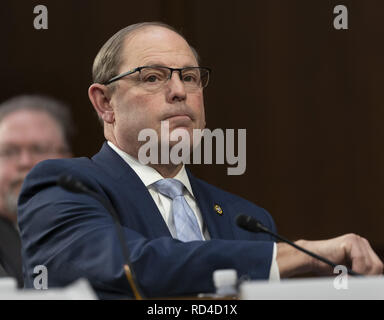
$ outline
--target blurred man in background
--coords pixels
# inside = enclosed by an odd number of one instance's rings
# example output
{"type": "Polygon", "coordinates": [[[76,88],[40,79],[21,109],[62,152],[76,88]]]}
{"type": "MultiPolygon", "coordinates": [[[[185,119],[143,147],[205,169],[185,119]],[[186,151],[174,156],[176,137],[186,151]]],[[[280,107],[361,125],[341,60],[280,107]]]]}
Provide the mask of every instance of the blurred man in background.
{"type": "Polygon", "coordinates": [[[17,201],[24,178],[34,165],[43,160],[53,158],[71,157],[70,138],[72,134],[72,124],[69,111],[66,105],[52,98],[35,95],[23,95],[11,98],[0,105],[0,276],[11,276],[17,279],[19,287],[22,283],[22,277],[19,233],[17,227],[17,201]]]}

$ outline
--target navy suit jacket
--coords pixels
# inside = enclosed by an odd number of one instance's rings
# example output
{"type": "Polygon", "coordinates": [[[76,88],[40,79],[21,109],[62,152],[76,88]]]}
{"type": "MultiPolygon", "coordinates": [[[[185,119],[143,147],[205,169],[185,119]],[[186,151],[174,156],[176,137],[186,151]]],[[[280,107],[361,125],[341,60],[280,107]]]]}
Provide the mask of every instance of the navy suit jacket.
{"type": "Polygon", "coordinates": [[[48,287],[59,287],[67,285],[79,278],[87,278],[100,298],[115,298],[133,296],[123,270],[123,256],[112,217],[100,202],[87,195],[68,192],[56,185],[59,175],[70,174],[110,201],[118,213],[139,287],[146,297],[186,296],[203,292],[215,292],[211,274],[218,269],[236,268],[239,277],[246,276],[251,279],[267,279],[269,275],[273,249],[273,239],[267,234],[252,234],[237,227],[235,223],[236,214],[243,213],[254,216],[271,229],[275,231],[275,225],[271,217],[265,210],[246,200],[217,188],[195,177],[187,170],[192,188],[211,239],[207,241],[194,241],[185,243],[173,239],[156,205],[147,189],[138,176],[120,156],[105,143],[100,152],[90,159],[85,158],[47,160],[38,164],[25,179],[19,201],[19,227],[21,231],[23,267],[25,287],[32,288],[35,275],[32,270],[38,265],[45,265],[48,270],[48,287]],[[214,208],[217,203],[224,213],[218,214],[214,208]]]}

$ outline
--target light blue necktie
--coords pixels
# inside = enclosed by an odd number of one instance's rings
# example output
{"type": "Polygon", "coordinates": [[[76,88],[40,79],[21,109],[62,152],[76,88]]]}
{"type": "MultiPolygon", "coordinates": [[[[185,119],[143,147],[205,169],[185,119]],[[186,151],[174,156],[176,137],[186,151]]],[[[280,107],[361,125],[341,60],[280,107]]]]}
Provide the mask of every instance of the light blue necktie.
{"type": "Polygon", "coordinates": [[[166,178],[158,181],[154,184],[157,190],[162,194],[172,199],[172,209],[173,217],[176,229],[177,237],[181,241],[185,242],[197,240],[203,240],[198,223],[195,215],[183,196],[183,192],[184,186],[181,182],[175,179],[166,178]]]}

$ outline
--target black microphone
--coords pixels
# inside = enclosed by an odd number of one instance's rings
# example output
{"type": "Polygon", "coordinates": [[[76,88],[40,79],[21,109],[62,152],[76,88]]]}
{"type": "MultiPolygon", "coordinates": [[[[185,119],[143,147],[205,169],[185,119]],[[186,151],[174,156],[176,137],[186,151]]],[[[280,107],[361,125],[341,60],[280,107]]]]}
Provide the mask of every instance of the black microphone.
{"type": "Polygon", "coordinates": [[[57,181],[57,185],[68,191],[75,193],[79,193],[86,194],[98,200],[111,215],[115,223],[116,228],[119,241],[121,246],[125,264],[124,265],[124,270],[136,300],[142,300],[143,296],[139,289],[137,285],[136,277],[133,269],[131,265],[127,247],[124,239],[123,230],[120,221],[119,217],[116,212],[112,204],[106,198],[101,196],[96,192],[90,189],[86,186],[80,181],[70,175],[61,175],[57,181]]]}
{"type": "MultiPolygon", "coordinates": [[[[241,228],[250,232],[258,233],[263,232],[267,233],[282,241],[307,254],[314,258],[319,260],[329,265],[334,268],[338,265],[325,258],[303,248],[297,245],[291,241],[273,232],[263,225],[256,219],[250,216],[243,214],[239,214],[236,218],[236,224],[241,228]]],[[[349,275],[362,276],[361,274],[357,273],[350,269],[351,268],[346,267],[349,275]]]]}

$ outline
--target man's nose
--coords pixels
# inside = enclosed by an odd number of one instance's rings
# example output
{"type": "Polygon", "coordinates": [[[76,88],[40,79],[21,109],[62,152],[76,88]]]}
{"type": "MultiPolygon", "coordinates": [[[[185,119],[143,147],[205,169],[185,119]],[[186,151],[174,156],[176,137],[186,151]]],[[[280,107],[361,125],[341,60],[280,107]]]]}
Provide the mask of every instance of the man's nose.
{"type": "Polygon", "coordinates": [[[186,93],[185,86],[183,82],[180,77],[182,77],[181,76],[179,72],[173,72],[171,77],[168,81],[167,86],[168,91],[167,92],[167,99],[169,103],[170,103],[178,101],[182,101],[186,99],[186,93]]]}

